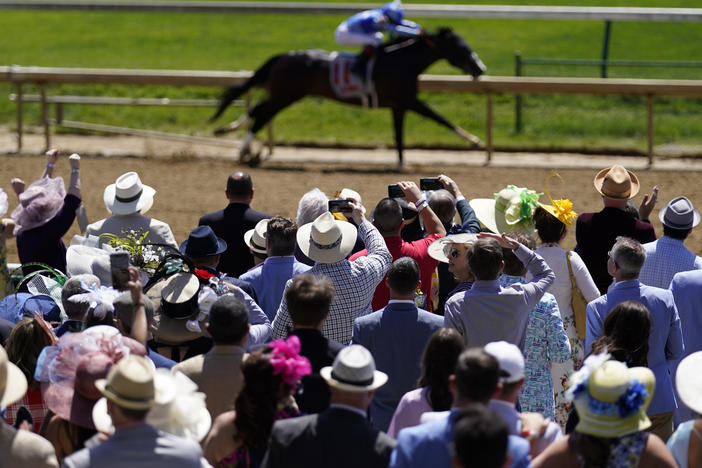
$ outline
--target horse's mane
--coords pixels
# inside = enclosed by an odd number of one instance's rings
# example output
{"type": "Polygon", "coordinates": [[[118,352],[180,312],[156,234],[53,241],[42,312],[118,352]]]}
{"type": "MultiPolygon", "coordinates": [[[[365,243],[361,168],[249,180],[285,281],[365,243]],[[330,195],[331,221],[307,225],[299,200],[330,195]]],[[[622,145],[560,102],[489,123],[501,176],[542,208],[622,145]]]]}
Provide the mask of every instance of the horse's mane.
{"type": "Polygon", "coordinates": [[[434,38],[453,33],[453,29],[449,27],[440,27],[435,33],[425,32],[420,36],[416,37],[397,37],[383,44],[382,47],[385,52],[391,52],[416,44],[421,38],[434,38]]]}

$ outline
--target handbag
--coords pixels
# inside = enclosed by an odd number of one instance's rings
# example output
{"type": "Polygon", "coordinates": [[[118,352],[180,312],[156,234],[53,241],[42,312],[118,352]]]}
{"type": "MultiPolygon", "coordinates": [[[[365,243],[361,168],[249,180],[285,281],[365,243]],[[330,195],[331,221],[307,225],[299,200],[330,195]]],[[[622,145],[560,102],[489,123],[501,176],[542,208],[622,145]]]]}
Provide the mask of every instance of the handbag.
{"type": "Polygon", "coordinates": [[[577,286],[573,273],[571,262],[569,256],[571,252],[566,252],[566,257],[571,285],[571,305],[573,312],[573,317],[578,337],[585,341],[586,335],[586,308],[588,303],[580,290],[577,286]]]}

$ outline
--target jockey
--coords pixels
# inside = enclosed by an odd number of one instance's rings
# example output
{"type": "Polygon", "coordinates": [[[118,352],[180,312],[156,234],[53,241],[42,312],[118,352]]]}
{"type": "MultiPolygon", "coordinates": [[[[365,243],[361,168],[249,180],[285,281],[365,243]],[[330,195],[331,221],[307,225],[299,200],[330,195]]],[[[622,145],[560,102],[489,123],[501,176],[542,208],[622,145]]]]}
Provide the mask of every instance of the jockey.
{"type": "Polygon", "coordinates": [[[335,41],[344,46],[364,46],[364,49],[350,70],[365,80],[365,70],[367,62],[374,53],[377,47],[383,43],[385,32],[402,37],[412,37],[420,35],[422,31],[422,27],[411,21],[403,19],[403,9],[399,0],[395,0],[386,4],[381,8],[363,11],[352,16],[341,23],[335,30],[335,41]]]}

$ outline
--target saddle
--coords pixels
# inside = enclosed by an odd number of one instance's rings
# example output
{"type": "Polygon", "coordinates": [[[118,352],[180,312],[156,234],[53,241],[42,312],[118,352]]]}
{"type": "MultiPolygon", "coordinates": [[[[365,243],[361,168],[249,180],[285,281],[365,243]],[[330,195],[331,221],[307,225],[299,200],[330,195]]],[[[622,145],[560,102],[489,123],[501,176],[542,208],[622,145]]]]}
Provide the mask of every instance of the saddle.
{"type": "Polygon", "coordinates": [[[330,70],[329,75],[330,85],[336,96],[342,99],[359,98],[365,108],[378,108],[378,99],[374,84],[371,78],[375,63],[375,57],[371,58],[367,63],[365,81],[350,71],[353,64],[357,58],[357,55],[349,52],[332,52],[331,57],[330,70]]]}

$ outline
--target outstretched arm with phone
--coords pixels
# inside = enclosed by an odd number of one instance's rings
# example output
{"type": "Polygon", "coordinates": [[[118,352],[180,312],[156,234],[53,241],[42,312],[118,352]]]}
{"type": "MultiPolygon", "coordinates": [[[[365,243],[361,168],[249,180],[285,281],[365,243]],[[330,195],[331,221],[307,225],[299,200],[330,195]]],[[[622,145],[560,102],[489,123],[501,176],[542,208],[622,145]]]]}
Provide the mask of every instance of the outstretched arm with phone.
{"type": "Polygon", "coordinates": [[[423,195],[415,183],[410,181],[402,181],[397,183],[403,191],[405,200],[414,203],[418,210],[424,224],[427,234],[438,234],[445,237],[446,230],[438,217],[429,206],[427,199],[423,195]]]}

